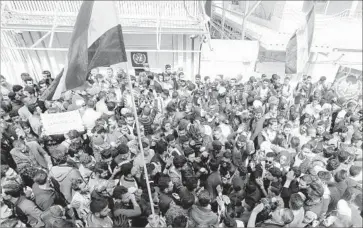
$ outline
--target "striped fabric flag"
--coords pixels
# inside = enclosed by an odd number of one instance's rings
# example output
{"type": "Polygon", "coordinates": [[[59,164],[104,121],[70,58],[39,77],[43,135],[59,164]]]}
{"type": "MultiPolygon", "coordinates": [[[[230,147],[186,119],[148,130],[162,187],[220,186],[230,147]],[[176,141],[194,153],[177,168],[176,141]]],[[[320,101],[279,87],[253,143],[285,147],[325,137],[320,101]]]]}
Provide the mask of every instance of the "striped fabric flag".
{"type": "Polygon", "coordinates": [[[315,24],[315,6],[313,5],[312,9],[311,9],[306,18],[307,18],[307,28],[308,46],[308,50],[310,53],[311,46],[313,39],[315,24]]]}
{"type": "Polygon", "coordinates": [[[211,17],[212,11],[212,0],[201,0],[203,1],[198,1],[199,3],[199,8],[200,10],[203,14],[205,19],[209,21],[211,17]]]}
{"type": "Polygon", "coordinates": [[[303,27],[302,29],[297,32],[297,36],[298,50],[297,48],[298,58],[297,69],[298,73],[303,73],[306,65],[309,60],[310,55],[310,51],[313,38],[314,31],[315,17],[315,9],[314,4],[306,16],[306,22],[303,27]]]}
{"type": "Polygon", "coordinates": [[[286,49],[286,53],[285,72],[287,74],[293,74],[302,73],[309,59],[309,55],[312,43],[314,31],[315,15],[315,8],[313,4],[310,10],[306,16],[306,22],[302,28],[295,32],[288,42],[286,49]]]}
{"type": "Polygon", "coordinates": [[[122,62],[126,62],[127,60],[121,25],[118,20],[115,4],[111,1],[84,1],[80,8],[72,34],[66,62],[62,76],[53,82],[58,84],[49,87],[52,88],[56,87],[55,91],[49,91],[47,98],[57,99],[60,98],[62,92],[80,87],[85,83],[87,75],[94,67],[107,66],[122,62]]]}
{"type": "Polygon", "coordinates": [[[206,0],[205,4],[204,8],[205,6],[205,12],[208,17],[211,18],[212,6],[212,0],[206,0]]]}
{"type": "Polygon", "coordinates": [[[290,39],[287,45],[286,52],[285,70],[285,74],[296,74],[297,72],[297,40],[296,33],[294,33],[292,37],[290,39]]]}

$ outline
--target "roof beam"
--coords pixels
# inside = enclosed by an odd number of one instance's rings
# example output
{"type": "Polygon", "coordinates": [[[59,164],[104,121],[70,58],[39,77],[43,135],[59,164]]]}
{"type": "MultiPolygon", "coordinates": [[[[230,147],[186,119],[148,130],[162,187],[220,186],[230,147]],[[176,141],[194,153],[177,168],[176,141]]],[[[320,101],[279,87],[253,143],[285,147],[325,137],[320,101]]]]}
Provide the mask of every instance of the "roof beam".
{"type": "MultiPolygon", "coordinates": [[[[38,25],[18,24],[8,24],[6,25],[2,25],[4,26],[0,29],[5,31],[8,30],[27,31],[48,32],[52,30],[51,26],[38,25]]],[[[205,34],[205,33],[202,28],[187,28],[189,29],[181,28],[162,28],[164,29],[160,32],[163,34],[188,34],[192,35],[199,34],[205,34]]],[[[123,34],[155,34],[155,27],[138,27],[140,28],[132,27],[123,27],[123,34]]],[[[73,26],[62,26],[58,25],[54,30],[54,32],[67,33],[72,33],[73,30],[73,26]]]]}
{"type": "MultiPolygon", "coordinates": [[[[142,51],[147,52],[162,52],[175,53],[179,52],[180,53],[198,53],[202,51],[198,50],[166,50],[148,49],[127,49],[124,51],[129,52],[138,52],[142,51]]],[[[9,47],[3,46],[2,48],[6,49],[17,50],[23,50],[42,51],[61,51],[63,52],[68,51],[68,48],[41,48],[33,47],[35,48],[27,47],[9,47]]]]}
{"type": "Polygon", "coordinates": [[[43,36],[37,40],[34,44],[30,46],[30,48],[34,48],[35,47],[39,44],[52,33],[50,31],[48,32],[43,36]]]}
{"type": "Polygon", "coordinates": [[[50,47],[51,49],[53,41],[54,37],[54,33],[55,33],[54,31],[57,26],[57,22],[59,11],[60,5],[60,1],[59,1],[55,4],[57,4],[56,7],[54,14],[52,29],[51,31],[51,35],[48,47],[50,47]]]}
{"type": "Polygon", "coordinates": [[[248,11],[249,5],[249,1],[246,2],[245,11],[245,16],[243,18],[242,26],[242,30],[241,34],[242,36],[242,40],[244,40],[245,35],[246,31],[246,27],[245,25],[246,21],[248,18],[253,12],[261,2],[262,1],[257,1],[253,7],[248,11]]]}

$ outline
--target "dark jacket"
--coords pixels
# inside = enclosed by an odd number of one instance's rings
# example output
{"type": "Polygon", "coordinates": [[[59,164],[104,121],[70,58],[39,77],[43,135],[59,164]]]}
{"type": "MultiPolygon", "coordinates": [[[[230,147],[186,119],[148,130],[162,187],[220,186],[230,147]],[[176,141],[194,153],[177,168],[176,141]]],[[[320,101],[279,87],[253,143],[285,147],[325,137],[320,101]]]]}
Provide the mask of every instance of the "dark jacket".
{"type": "Polygon", "coordinates": [[[38,208],[34,202],[28,199],[24,196],[20,196],[16,203],[15,202],[15,206],[19,209],[26,215],[28,220],[27,223],[32,227],[40,227],[44,225],[40,218],[42,211],[38,208]]]}
{"type": "Polygon", "coordinates": [[[50,188],[48,189],[41,189],[37,183],[34,183],[32,187],[32,190],[35,198],[35,202],[39,208],[43,210],[44,211],[50,208],[54,203],[56,199],[56,194],[55,190],[50,188]]]}
{"type": "Polygon", "coordinates": [[[221,177],[218,171],[214,171],[216,172],[212,172],[208,178],[207,177],[206,190],[208,190],[211,196],[211,199],[214,200],[216,198],[217,194],[216,188],[217,186],[222,184],[221,177]]]}

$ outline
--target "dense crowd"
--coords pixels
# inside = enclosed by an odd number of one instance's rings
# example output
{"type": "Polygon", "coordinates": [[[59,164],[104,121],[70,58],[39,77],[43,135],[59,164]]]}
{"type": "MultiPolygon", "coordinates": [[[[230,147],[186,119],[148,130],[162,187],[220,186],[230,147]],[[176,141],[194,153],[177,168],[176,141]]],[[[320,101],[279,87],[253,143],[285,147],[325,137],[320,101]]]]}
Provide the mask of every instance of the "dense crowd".
{"type": "Polygon", "coordinates": [[[49,71],[43,71],[43,79],[37,82],[26,73],[21,74],[23,85],[11,85],[1,76],[1,217],[1,227],[225,227],[362,227],[362,97],[351,100],[338,97],[333,86],[328,83],[323,75],[318,82],[311,83],[311,76],[304,76],[295,86],[291,86],[291,79],[274,74],[270,77],[263,75],[259,78],[251,77],[243,84],[240,77],[225,80],[222,74],[213,79],[196,75],[193,80],[187,80],[182,70],[173,73],[170,65],[166,65],[163,73],[153,73],[146,64],[145,71],[136,76],[130,76],[132,87],[130,90],[128,76],[121,68],[116,72],[110,67],[105,75],[94,69],[90,72],[83,88],[67,91],[57,100],[42,99],[42,95],[51,84],[53,80],[49,71]],[[82,119],[84,131],[71,130],[61,135],[48,135],[43,127],[41,114],[66,112],[78,110],[82,119]],[[133,104],[134,102],[140,127],[136,128],[133,104]]]}

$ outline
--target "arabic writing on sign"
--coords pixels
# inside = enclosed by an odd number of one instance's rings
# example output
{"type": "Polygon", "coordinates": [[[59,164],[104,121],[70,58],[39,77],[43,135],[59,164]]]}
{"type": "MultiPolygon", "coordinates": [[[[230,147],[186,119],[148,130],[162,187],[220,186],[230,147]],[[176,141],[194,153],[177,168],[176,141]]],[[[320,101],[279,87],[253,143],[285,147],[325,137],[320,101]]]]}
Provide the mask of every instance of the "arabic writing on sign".
{"type": "Polygon", "coordinates": [[[70,130],[74,130],[83,131],[84,129],[81,117],[79,112],[77,111],[72,111],[68,112],[61,113],[47,114],[43,114],[41,115],[41,119],[43,124],[44,130],[47,135],[62,134],[69,132],[70,130]]]}

